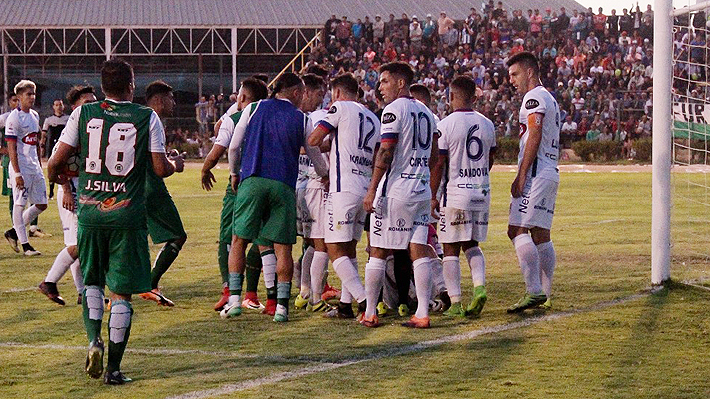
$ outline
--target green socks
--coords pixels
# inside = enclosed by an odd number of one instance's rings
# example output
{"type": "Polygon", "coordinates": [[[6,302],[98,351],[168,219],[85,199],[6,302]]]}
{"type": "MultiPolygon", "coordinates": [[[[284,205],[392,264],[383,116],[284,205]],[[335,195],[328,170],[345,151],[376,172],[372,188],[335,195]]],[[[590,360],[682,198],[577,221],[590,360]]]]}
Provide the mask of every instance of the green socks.
{"type": "Polygon", "coordinates": [[[177,257],[181,249],[174,241],[168,241],[160,251],[155,261],[155,263],[151,273],[151,283],[153,289],[158,288],[158,284],[161,277],[168,269],[177,257]]]}
{"type": "Polygon", "coordinates": [[[109,325],[109,347],[107,367],[107,371],[111,372],[120,370],[120,364],[129,338],[133,311],[131,303],[125,300],[117,300],[112,302],[111,310],[108,323],[109,325]]]}

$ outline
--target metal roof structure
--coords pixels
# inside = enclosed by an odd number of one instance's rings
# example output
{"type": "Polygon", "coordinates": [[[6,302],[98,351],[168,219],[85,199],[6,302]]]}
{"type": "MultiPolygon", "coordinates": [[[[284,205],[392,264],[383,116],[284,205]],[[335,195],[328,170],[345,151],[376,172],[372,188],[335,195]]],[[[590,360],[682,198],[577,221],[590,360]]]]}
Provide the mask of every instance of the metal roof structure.
{"type": "MultiPolygon", "coordinates": [[[[480,8],[481,0],[468,2],[457,0],[368,0],[171,0],[1,0],[0,27],[6,29],[29,28],[76,28],[193,27],[320,27],[333,13],[338,17],[347,16],[351,21],[368,16],[373,20],[376,14],[381,14],[386,21],[390,12],[398,18],[405,13],[423,18],[430,12],[436,19],[442,10],[453,19],[463,19],[469,14],[471,6],[480,8]]],[[[502,4],[509,9],[550,8],[558,11],[560,7],[582,10],[584,6],[573,0],[548,0],[541,4],[530,0],[504,0],[502,4]]]]}

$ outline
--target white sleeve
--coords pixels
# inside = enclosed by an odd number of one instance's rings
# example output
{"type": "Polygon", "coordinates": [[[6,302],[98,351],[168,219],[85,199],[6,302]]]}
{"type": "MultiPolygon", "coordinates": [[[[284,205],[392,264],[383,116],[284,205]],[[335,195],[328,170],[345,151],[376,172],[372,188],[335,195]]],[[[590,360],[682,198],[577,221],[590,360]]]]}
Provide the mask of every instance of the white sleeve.
{"type": "Polygon", "coordinates": [[[311,123],[310,124],[307,119],[305,124],[304,122],[304,137],[303,146],[305,150],[307,155],[310,159],[313,164],[315,170],[318,175],[322,177],[328,176],[329,168],[325,161],[321,155],[320,148],[308,145],[307,140],[313,130],[311,123]]]}
{"type": "Polygon", "coordinates": [[[150,138],[149,151],[152,153],[165,153],[165,134],[164,129],[162,123],[160,119],[155,111],[152,111],[150,119],[150,132],[149,130],[150,138]]]}
{"type": "Polygon", "coordinates": [[[79,118],[81,109],[81,105],[72,112],[59,138],[59,141],[71,146],[75,148],[79,146],[79,118]]]}
{"type": "Polygon", "coordinates": [[[19,131],[19,121],[18,112],[11,112],[8,116],[5,122],[5,133],[6,139],[10,137],[17,141],[17,135],[19,131]]]}
{"type": "Polygon", "coordinates": [[[439,137],[437,141],[437,145],[440,152],[444,151],[448,152],[449,148],[447,140],[446,127],[447,123],[441,123],[437,124],[436,129],[439,133],[439,137]]]}
{"type": "Polygon", "coordinates": [[[322,122],[331,131],[337,128],[342,114],[341,110],[342,106],[339,102],[335,102],[329,109],[327,114],[318,123],[322,122]]]}
{"type": "Polygon", "coordinates": [[[49,126],[49,117],[45,118],[42,129],[40,130],[44,131],[47,131],[49,126]]]}
{"type": "Polygon", "coordinates": [[[258,105],[258,103],[252,103],[244,109],[238,122],[234,128],[229,146],[228,157],[229,166],[231,175],[235,176],[239,174],[239,171],[236,164],[238,159],[238,152],[243,142],[250,117],[252,113],[258,105]]]}
{"type": "Polygon", "coordinates": [[[395,101],[384,108],[381,120],[381,135],[382,141],[391,140],[398,140],[398,136],[402,131],[401,125],[403,116],[400,107],[397,106],[397,102],[395,101]]]}
{"type": "Polygon", "coordinates": [[[223,119],[219,130],[216,138],[213,145],[218,145],[225,148],[229,148],[232,136],[235,126],[233,119],[229,115],[223,119]]]}
{"type": "Polygon", "coordinates": [[[525,100],[523,106],[527,112],[528,115],[535,113],[539,113],[544,114],[546,113],[546,104],[544,100],[539,96],[529,94],[525,96],[525,100]]]}

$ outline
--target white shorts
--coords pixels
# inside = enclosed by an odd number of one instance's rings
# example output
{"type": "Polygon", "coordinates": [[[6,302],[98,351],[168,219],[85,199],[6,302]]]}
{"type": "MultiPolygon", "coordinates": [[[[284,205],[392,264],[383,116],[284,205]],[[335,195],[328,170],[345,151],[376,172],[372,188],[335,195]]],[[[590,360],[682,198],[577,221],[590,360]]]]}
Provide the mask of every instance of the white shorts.
{"type": "Polygon", "coordinates": [[[56,197],[57,199],[58,211],[63,229],[65,247],[77,245],[77,217],[76,213],[68,210],[63,207],[62,203],[64,195],[64,190],[60,184],[57,189],[56,197]]]}
{"type": "Polygon", "coordinates": [[[305,197],[304,198],[305,192],[305,188],[297,188],[296,193],[297,223],[297,235],[303,236],[303,221],[302,223],[304,213],[306,208],[305,197]]]}
{"type": "Polygon", "coordinates": [[[509,213],[509,225],[528,228],[537,227],[551,230],[558,186],[558,182],[546,179],[538,178],[526,180],[525,186],[522,197],[516,198],[511,198],[511,203],[509,213]]]}
{"type": "Polygon", "coordinates": [[[439,233],[439,242],[444,243],[454,243],[474,241],[481,242],[486,241],[489,219],[489,213],[485,211],[462,210],[450,207],[441,208],[440,228],[439,233]]]}
{"type": "Polygon", "coordinates": [[[349,192],[336,192],[328,194],[327,207],[328,216],[325,225],[325,243],[345,243],[354,240],[359,241],[363,233],[366,214],[363,205],[363,197],[349,192]]]}
{"type": "Polygon", "coordinates": [[[301,221],[302,225],[303,234],[304,238],[319,239],[324,239],[324,226],[327,215],[326,207],[327,195],[329,194],[322,189],[316,188],[306,188],[304,194],[304,200],[305,206],[301,221]]]}
{"type": "Polygon", "coordinates": [[[431,201],[408,202],[400,201],[394,198],[380,197],[376,203],[375,210],[371,217],[370,234],[370,245],[377,248],[388,249],[407,249],[410,243],[426,245],[428,243],[429,217],[431,210],[431,201]]]}
{"type": "Polygon", "coordinates": [[[15,187],[15,176],[11,177],[10,180],[12,184],[13,198],[14,204],[24,206],[29,202],[31,204],[47,204],[46,183],[43,174],[29,174],[23,175],[24,185],[24,189],[20,190],[15,187]]]}

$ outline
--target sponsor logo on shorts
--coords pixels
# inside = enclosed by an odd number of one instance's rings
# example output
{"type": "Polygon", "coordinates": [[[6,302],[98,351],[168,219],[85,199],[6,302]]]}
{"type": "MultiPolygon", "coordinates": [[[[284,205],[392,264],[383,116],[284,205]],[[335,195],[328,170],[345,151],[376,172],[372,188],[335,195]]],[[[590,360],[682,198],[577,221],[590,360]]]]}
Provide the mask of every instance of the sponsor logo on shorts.
{"type": "Polygon", "coordinates": [[[522,197],[521,198],[519,207],[518,212],[527,214],[528,207],[530,204],[530,200],[529,202],[530,195],[528,194],[523,193],[522,197]]]}

